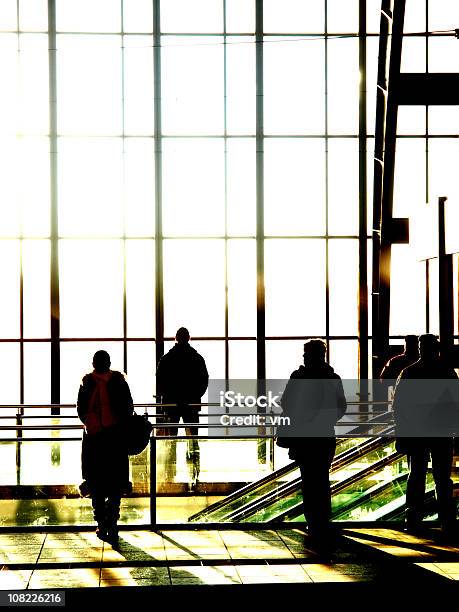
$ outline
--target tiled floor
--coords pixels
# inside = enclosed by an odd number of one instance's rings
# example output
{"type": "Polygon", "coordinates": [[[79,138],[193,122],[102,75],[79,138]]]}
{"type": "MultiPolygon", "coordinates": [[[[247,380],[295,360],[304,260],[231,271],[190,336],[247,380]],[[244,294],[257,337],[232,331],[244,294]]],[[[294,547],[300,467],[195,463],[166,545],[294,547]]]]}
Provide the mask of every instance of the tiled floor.
{"type": "Polygon", "coordinates": [[[432,529],[421,535],[413,535],[396,530],[384,529],[367,529],[352,529],[352,532],[348,532],[348,536],[355,541],[392,556],[402,558],[418,567],[440,575],[451,580],[459,580],[459,543],[453,545],[443,542],[439,530],[432,529]]]}
{"type": "MultiPolygon", "coordinates": [[[[421,540],[393,530],[357,529],[347,532],[331,561],[321,560],[308,544],[307,538],[300,529],[253,531],[227,530],[163,531],[159,533],[144,531],[121,531],[119,551],[100,541],[92,532],[28,534],[20,533],[0,534],[0,589],[37,589],[83,587],[178,585],[229,585],[263,583],[317,583],[358,582],[371,583],[387,576],[387,564],[384,559],[402,558],[427,576],[439,575],[446,579],[459,579],[459,549],[442,546],[431,540],[421,540]]],[[[399,567],[390,571],[401,571],[399,567]]]]}

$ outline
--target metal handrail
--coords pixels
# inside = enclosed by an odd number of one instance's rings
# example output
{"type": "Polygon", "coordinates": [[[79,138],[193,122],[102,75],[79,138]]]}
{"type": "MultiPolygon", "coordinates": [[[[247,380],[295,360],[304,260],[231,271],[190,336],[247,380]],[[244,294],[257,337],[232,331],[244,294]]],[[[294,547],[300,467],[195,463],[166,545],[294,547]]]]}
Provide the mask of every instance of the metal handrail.
{"type": "MultiPolygon", "coordinates": [[[[48,409],[63,409],[76,408],[77,404],[0,404],[0,409],[17,409],[19,410],[41,408],[48,409]]],[[[359,405],[390,405],[392,402],[388,400],[369,400],[367,401],[348,401],[346,402],[348,406],[359,405]]],[[[152,402],[150,403],[135,403],[133,408],[158,407],[177,407],[178,403],[170,403],[152,402]]],[[[187,403],[188,406],[198,407],[215,406],[220,408],[221,404],[217,402],[202,402],[198,403],[187,403]]]]}
{"type": "MultiPolygon", "coordinates": [[[[51,424],[47,425],[0,425],[0,431],[5,430],[53,430],[59,431],[62,430],[80,430],[85,428],[83,424],[66,425],[58,424],[51,424]]],[[[182,428],[203,428],[210,429],[214,428],[223,429],[233,428],[237,427],[236,425],[196,423],[170,423],[164,424],[160,423],[156,424],[151,423],[152,429],[159,429],[182,428]]],[[[339,422],[335,425],[338,427],[351,426],[363,426],[366,422],[352,421],[339,422]]],[[[263,427],[267,429],[276,426],[272,424],[263,424],[259,425],[241,425],[240,428],[255,427],[263,427]]],[[[387,422],[378,422],[368,421],[368,425],[382,426],[387,424],[387,422]]]]}

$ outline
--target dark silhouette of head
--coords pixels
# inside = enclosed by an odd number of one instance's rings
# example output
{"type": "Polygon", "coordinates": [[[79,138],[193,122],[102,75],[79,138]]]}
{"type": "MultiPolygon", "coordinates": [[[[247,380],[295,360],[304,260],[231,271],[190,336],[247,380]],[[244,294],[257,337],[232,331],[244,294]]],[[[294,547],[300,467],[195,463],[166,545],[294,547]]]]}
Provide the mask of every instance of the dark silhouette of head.
{"type": "Polygon", "coordinates": [[[419,354],[419,341],[418,336],[414,335],[407,335],[405,338],[405,354],[409,356],[417,357],[419,354]]]}
{"type": "Polygon", "coordinates": [[[184,327],[182,327],[177,330],[175,338],[177,344],[181,345],[185,345],[186,344],[190,341],[190,334],[188,330],[184,327]]]}
{"type": "Polygon", "coordinates": [[[327,351],[327,347],[325,342],[320,339],[312,339],[304,344],[304,363],[320,363],[325,362],[326,355],[327,351]]]}
{"type": "Polygon", "coordinates": [[[435,335],[431,334],[424,334],[419,337],[419,350],[420,356],[422,360],[435,360],[439,358],[440,350],[440,344],[438,339],[435,335]]]}
{"type": "Polygon", "coordinates": [[[107,351],[103,350],[99,350],[94,354],[93,359],[93,367],[96,372],[101,373],[108,372],[110,368],[111,363],[110,356],[107,351]]]}

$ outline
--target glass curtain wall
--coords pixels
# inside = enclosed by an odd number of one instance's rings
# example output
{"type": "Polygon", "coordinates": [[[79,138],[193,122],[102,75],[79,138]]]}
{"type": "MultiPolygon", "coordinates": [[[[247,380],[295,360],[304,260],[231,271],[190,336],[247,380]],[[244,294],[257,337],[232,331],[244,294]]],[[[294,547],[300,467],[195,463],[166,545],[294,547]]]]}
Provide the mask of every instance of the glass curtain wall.
{"type": "MultiPolygon", "coordinates": [[[[186,325],[208,364],[211,377],[286,377],[301,359],[303,338],[316,335],[328,340],[331,362],[345,378],[367,373],[365,348],[372,335],[362,322],[367,305],[359,299],[359,289],[365,291],[371,223],[362,218],[358,207],[367,201],[371,221],[372,165],[379,1],[213,0],[2,0],[0,7],[0,48],[3,82],[0,104],[0,152],[3,172],[0,187],[0,233],[2,301],[0,328],[1,403],[74,402],[80,376],[88,367],[95,348],[108,348],[115,368],[127,371],[136,403],[152,400],[156,359],[169,347],[178,326],[186,325]],[[359,32],[359,10],[367,12],[367,33],[359,32]],[[367,106],[367,131],[359,106],[359,94],[367,106]]],[[[401,108],[397,154],[395,215],[405,216],[436,195],[456,196],[457,108],[401,108]]],[[[449,1],[407,0],[403,70],[458,71],[457,41],[451,36],[426,35],[458,26],[457,8],[449,1]]],[[[393,250],[391,330],[394,340],[408,332],[438,331],[435,309],[425,307],[426,267],[409,259],[407,245],[393,250]]],[[[430,292],[435,288],[435,270],[429,271],[430,292]]]]}

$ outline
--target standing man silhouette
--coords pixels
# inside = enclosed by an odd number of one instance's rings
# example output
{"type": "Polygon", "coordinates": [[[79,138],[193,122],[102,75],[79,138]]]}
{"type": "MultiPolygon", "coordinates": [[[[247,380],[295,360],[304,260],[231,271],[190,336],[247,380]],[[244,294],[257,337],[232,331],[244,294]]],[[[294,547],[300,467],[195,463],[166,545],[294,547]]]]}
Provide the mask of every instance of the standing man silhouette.
{"type": "Polygon", "coordinates": [[[324,553],[328,553],[332,542],[330,525],[331,515],[331,498],[329,472],[336,448],[335,424],[344,415],[347,406],[341,379],[326,361],[326,343],[319,338],[304,343],[304,364],[292,373],[282,398],[283,414],[291,417],[291,429],[298,437],[289,438],[289,457],[298,463],[301,474],[304,512],[308,527],[308,532],[314,546],[324,553]]]}
{"type": "MultiPolygon", "coordinates": [[[[161,358],[158,364],[156,375],[157,394],[163,403],[176,405],[163,408],[162,423],[179,423],[181,418],[186,423],[199,423],[199,416],[200,406],[192,406],[192,404],[200,404],[201,400],[207,389],[209,377],[204,358],[190,345],[190,333],[186,328],[182,327],[177,330],[175,338],[177,344],[161,358]]],[[[191,474],[190,488],[195,488],[199,475],[200,452],[198,442],[194,439],[188,439],[187,460],[191,474]]],[[[198,427],[186,427],[186,435],[198,435],[198,427]]],[[[176,436],[178,432],[178,427],[168,427],[165,435],[176,436]]],[[[175,471],[175,466],[168,466],[173,472],[175,471]]],[[[173,455],[172,461],[176,460],[173,455]]]]}
{"type": "Polygon", "coordinates": [[[417,532],[422,526],[424,507],[425,484],[429,458],[432,462],[432,470],[435,482],[439,518],[444,531],[450,533],[455,531],[456,510],[453,494],[453,484],[451,480],[451,473],[454,450],[454,440],[453,435],[457,427],[457,376],[454,370],[440,359],[440,344],[435,335],[426,334],[419,337],[419,347],[420,357],[417,362],[403,370],[396,384],[393,407],[396,427],[396,446],[398,451],[407,454],[410,467],[406,493],[406,525],[408,530],[417,532]]]}
{"type": "Polygon", "coordinates": [[[405,348],[404,352],[391,358],[386,364],[381,373],[380,377],[381,381],[385,380],[396,381],[403,370],[414,363],[419,360],[418,336],[414,335],[407,335],[405,338],[405,348]]]}

